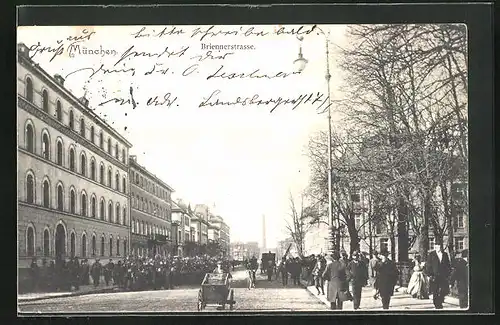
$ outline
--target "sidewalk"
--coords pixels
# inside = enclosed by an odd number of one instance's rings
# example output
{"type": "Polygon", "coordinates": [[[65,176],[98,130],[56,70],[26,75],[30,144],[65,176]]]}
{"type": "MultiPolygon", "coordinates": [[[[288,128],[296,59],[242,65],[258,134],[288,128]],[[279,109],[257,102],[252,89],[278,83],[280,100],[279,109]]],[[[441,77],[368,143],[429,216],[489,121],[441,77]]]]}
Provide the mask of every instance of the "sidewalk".
{"type": "Polygon", "coordinates": [[[114,292],[119,290],[118,286],[110,285],[101,285],[96,288],[92,285],[83,285],[85,286],[80,286],[79,290],[75,290],[67,292],[43,292],[20,294],[18,296],[18,303],[33,301],[55,298],[67,297],[84,295],[102,293],[114,292]]]}
{"type": "MultiPolygon", "coordinates": [[[[405,293],[406,288],[397,286],[395,292],[391,299],[390,306],[390,310],[410,310],[434,309],[432,298],[424,300],[416,299],[405,293]]],[[[369,287],[364,287],[362,290],[361,301],[359,310],[383,310],[380,298],[376,300],[373,297],[373,288],[369,287]]],[[[317,295],[317,289],[313,286],[308,286],[306,281],[301,280],[304,287],[314,296],[322,302],[329,308],[330,304],[326,298],[326,284],[325,287],[325,295],[317,295]]],[[[459,303],[457,298],[447,296],[444,305],[444,309],[453,310],[460,310],[459,303]]],[[[353,310],[353,304],[350,300],[343,304],[343,310],[353,310]]]]}

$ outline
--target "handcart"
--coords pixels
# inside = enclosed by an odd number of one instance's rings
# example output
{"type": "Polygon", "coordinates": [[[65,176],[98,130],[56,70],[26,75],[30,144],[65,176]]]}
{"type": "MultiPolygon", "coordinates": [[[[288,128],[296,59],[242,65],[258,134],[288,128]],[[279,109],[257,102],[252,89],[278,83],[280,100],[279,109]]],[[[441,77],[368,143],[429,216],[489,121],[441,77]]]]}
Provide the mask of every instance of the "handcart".
{"type": "Polygon", "coordinates": [[[234,291],[230,285],[229,274],[225,273],[221,274],[211,273],[207,273],[204,278],[200,289],[198,293],[198,303],[197,305],[198,311],[202,311],[206,306],[210,305],[220,307],[224,310],[227,304],[229,305],[229,309],[233,311],[233,305],[235,304],[234,297],[234,291]]]}

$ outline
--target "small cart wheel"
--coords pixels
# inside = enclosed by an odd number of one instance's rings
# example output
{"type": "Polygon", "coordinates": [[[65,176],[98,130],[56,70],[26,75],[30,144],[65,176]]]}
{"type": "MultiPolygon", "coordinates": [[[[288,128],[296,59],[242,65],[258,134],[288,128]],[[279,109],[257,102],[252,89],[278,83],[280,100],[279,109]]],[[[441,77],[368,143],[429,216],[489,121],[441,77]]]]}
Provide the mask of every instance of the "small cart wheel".
{"type": "Polygon", "coordinates": [[[235,301],[234,300],[234,291],[232,288],[230,291],[229,298],[229,302],[230,310],[233,310],[233,306],[235,301]]]}
{"type": "Polygon", "coordinates": [[[198,311],[202,311],[204,306],[203,303],[202,295],[202,291],[200,289],[198,293],[198,298],[197,309],[198,311]]]}

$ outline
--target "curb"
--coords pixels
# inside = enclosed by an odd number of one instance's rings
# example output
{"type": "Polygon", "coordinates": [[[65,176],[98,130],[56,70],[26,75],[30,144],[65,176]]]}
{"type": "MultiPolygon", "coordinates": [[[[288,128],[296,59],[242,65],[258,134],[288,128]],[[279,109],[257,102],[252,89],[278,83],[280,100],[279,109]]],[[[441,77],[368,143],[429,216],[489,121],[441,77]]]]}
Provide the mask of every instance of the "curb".
{"type": "Polygon", "coordinates": [[[92,291],[80,292],[77,291],[59,295],[49,296],[44,296],[32,298],[18,298],[18,303],[24,303],[28,302],[44,300],[51,299],[62,298],[79,296],[104,293],[116,292],[115,288],[106,288],[104,289],[96,290],[92,291]]]}
{"type": "MultiPolygon", "coordinates": [[[[448,304],[459,306],[459,299],[451,296],[445,296],[445,298],[444,302],[448,304]]],[[[399,290],[403,290],[401,291],[406,292],[407,288],[408,287],[397,287],[398,292],[399,290]]]]}

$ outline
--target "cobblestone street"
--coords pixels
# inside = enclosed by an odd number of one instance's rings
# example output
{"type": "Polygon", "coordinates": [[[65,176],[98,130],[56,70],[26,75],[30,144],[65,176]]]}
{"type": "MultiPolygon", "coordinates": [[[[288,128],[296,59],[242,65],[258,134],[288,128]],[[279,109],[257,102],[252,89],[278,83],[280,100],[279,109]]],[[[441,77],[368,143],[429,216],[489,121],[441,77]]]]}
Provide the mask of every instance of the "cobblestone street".
{"type": "MultiPolygon", "coordinates": [[[[181,311],[192,312],[197,311],[197,301],[199,286],[192,286],[170,290],[110,293],[93,294],[61,298],[53,298],[36,301],[19,303],[20,312],[36,312],[63,313],[86,312],[146,312],[150,311],[157,312],[170,312],[181,311]]],[[[263,276],[258,275],[256,289],[247,290],[246,271],[238,270],[233,273],[232,286],[235,292],[234,311],[315,311],[328,310],[322,302],[301,286],[289,286],[285,288],[277,281],[268,282],[263,276]]],[[[210,312],[217,311],[216,306],[207,306],[205,310],[210,312]]]]}

